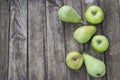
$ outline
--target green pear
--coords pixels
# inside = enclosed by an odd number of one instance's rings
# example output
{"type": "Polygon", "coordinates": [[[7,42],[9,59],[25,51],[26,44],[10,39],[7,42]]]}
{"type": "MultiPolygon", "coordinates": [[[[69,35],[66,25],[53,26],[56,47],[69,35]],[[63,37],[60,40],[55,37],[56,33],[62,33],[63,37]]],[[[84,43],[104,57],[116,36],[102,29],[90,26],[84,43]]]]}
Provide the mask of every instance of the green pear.
{"type": "Polygon", "coordinates": [[[79,52],[75,51],[72,51],[68,53],[66,57],[66,63],[69,68],[74,69],[78,69],[82,66],[83,62],[83,58],[81,54],[79,52]]]}
{"type": "Polygon", "coordinates": [[[62,21],[67,22],[78,23],[82,23],[82,20],[80,15],[70,6],[64,5],[66,6],[63,6],[59,9],[58,14],[59,17],[62,21]]]}
{"type": "Polygon", "coordinates": [[[90,55],[85,52],[82,54],[84,61],[88,74],[94,77],[100,77],[104,76],[106,72],[106,68],[104,63],[100,60],[90,55]]]}
{"type": "Polygon", "coordinates": [[[80,43],[85,43],[90,40],[92,36],[96,33],[97,29],[95,26],[83,26],[79,28],[75,30],[75,31],[73,35],[74,39],[80,43]]]}

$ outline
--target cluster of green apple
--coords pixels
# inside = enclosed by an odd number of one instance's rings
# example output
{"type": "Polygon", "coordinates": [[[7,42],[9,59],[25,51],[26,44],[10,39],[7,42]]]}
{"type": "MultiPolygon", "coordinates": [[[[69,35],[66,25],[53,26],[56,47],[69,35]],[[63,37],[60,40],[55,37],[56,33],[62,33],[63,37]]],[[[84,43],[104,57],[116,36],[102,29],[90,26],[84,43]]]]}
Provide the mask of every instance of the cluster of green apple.
{"type": "MultiPolygon", "coordinates": [[[[66,57],[66,63],[69,68],[73,69],[77,69],[81,68],[81,67],[84,61],[85,67],[86,65],[86,69],[88,73],[88,74],[94,77],[100,77],[104,76],[106,72],[106,68],[104,63],[100,60],[90,55],[86,52],[85,51],[82,55],[77,51],[72,51],[68,53],[66,57]]],[[[105,36],[101,35],[98,35],[92,36],[96,33],[97,29],[95,26],[82,26],[75,30],[74,34],[73,35],[74,39],[78,42],[82,44],[88,42],[92,37],[91,44],[93,49],[97,52],[103,52],[107,50],[109,46],[109,42],[107,38],[105,36]]],[[[63,21],[66,22],[79,23],[83,23],[83,22],[80,15],[70,6],[64,5],[66,6],[63,6],[59,9],[58,14],[59,18],[63,21]]],[[[104,13],[102,9],[98,6],[94,5],[88,7],[85,13],[85,19],[90,23],[93,25],[93,24],[97,24],[101,23],[104,19],[104,13]]]]}

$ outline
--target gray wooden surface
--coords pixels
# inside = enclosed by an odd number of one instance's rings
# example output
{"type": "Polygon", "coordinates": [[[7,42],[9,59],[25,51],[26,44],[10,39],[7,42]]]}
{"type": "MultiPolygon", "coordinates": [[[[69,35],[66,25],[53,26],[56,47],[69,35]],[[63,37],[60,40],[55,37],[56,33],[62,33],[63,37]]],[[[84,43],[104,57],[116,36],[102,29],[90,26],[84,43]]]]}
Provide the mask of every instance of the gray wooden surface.
{"type": "MultiPolygon", "coordinates": [[[[120,6],[120,0],[0,0],[0,80],[120,80],[120,46],[120,6]],[[103,8],[105,14],[105,18],[104,22],[98,25],[96,25],[99,31],[95,34],[102,34],[109,38],[109,42],[110,40],[110,45],[109,49],[105,52],[100,54],[94,51],[91,47],[90,42],[86,44],[80,44],[76,42],[73,38],[73,33],[75,29],[83,25],[79,24],[65,23],[60,20],[59,19],[57,13],[59,8],[63,5],[68,5],[72,6],[84,19],[84,13],[86,9],[89,5],[93,5],[93,4],[97,5],[103,8]],[[76,50],[81,52],[81,53],[85,51],[89,52],[90,54],[105,62],[107,69],[107,73],[104,77],[98,78],[94,78],[88,75],[86,71],[84,64],[81,69],[77,70],[72,70],[67,67],[65,63],[65,57],[68,52],[73,50],[76,50]]],[[[82,20],[87,23],[85,19],[82,20]]]]}

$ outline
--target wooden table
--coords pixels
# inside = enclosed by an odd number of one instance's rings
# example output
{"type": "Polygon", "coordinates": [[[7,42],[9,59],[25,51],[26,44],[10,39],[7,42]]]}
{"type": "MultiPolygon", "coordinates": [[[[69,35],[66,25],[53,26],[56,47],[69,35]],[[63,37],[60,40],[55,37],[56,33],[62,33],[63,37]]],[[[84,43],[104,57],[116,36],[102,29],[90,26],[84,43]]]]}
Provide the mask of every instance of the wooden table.
{"type": "MultiPolygon", "coordinates": [[[[120,0],[0,0],[0,80],[120,80],[120,25],[120,0]],[[92,4],[98,5],[102,8],[103,8],[105,14],[105,18],[104,22],[98,25],[96,25],[99,31],[95,34],[103,34],[108,38],[110,42],[110,46],[108,50],[104,53],[99,54],[94,51],[91,47],[90,42],[85,44],[80,44],[76,42],[73,38],[73,33],[75,29],[83,25],[79,24],[65,23],[60,20],[59,19],[57,13],[59,8],[65,4],[69,5],[71,6],[76,9],[76,10],[82,17],[83,18],[84,17],[84,13],[86,9],[89,5],[94,5],[92,4]],[[85,66],[78,70],[72,70],[67,67],[65,63],[65,57],[68,52],[73,50],[76,50],[81,52],[81,53],[85,51],[97,58],[103,60],[105,63],[107,67],[107,73],[104,77],[98,78],[94,78],[88,75],[86,72],[85,66]]],[[[86,22],[85,19],[84,22],[86,22]]]]}

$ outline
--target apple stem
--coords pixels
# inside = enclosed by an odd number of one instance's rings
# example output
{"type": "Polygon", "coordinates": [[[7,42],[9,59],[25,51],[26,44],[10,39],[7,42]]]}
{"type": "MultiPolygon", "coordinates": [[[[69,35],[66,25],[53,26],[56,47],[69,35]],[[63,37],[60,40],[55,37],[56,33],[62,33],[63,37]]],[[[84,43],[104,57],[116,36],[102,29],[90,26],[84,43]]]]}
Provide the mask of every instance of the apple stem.
{"type": "Polygon", "coordinates": [[[101,42],[100,40],[97,41],[99,45],[101,42]]]}

